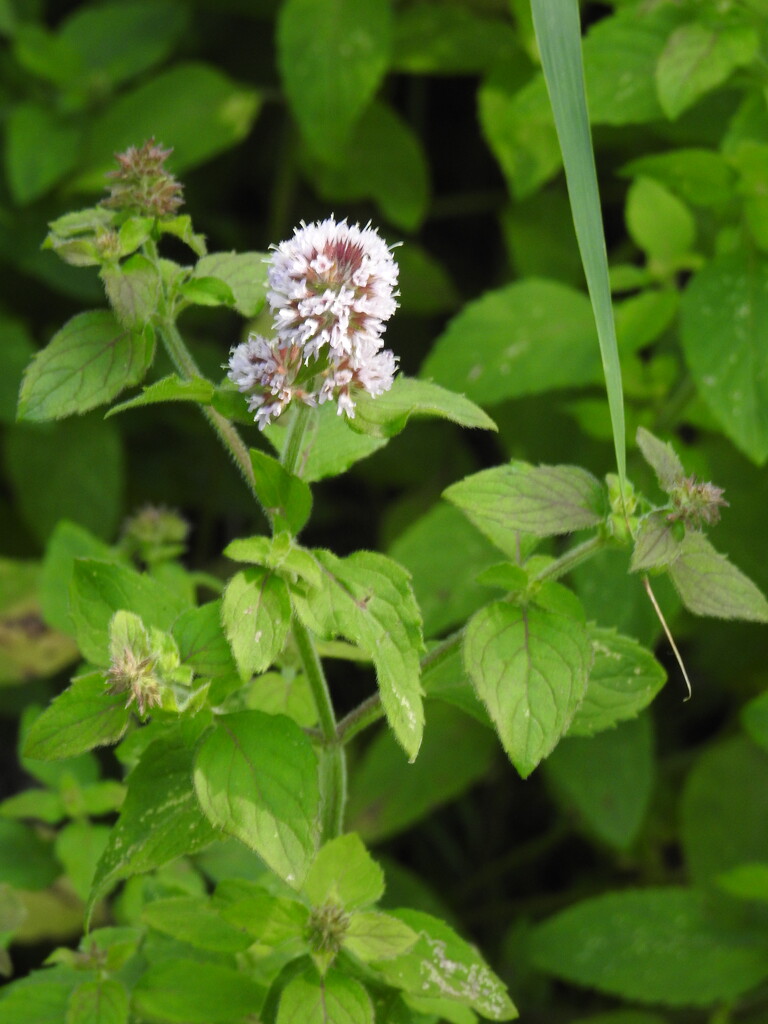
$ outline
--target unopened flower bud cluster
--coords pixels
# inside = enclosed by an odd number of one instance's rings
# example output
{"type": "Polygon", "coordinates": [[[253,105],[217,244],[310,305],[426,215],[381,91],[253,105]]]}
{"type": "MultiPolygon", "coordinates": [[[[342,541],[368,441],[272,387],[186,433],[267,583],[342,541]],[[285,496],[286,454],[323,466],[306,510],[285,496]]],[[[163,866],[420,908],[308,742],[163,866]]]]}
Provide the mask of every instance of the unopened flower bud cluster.
{"type": "Polygon", "coordinates": [[[292,238],[277,245],[270,259],[268,301],[273,312],[274,339],[253,335],[230,352],[228,376],[248,397],[248,405],[261,429],[279,416],[294,399],[314,407],[330,400],[336,401],[339,413],[354,417],[356,391],[363,391],[375,397],[391,388],[397,361],[392,352],[381,347],[386,322],[396,310],[398,267],[388,246],[374,229],[328,219],[297,228],[292,238]]]}

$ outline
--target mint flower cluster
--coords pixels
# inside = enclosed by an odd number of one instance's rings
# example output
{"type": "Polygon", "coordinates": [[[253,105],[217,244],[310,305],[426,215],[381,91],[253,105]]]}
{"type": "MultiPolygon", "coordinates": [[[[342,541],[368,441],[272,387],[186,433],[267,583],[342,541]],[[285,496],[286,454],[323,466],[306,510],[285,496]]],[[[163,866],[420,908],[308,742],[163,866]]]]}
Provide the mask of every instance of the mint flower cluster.
{"type": "Polygon", "coordinates": [[[274,339],[254,334],[231,350],[227,376],[248,396],[248,406],[261,429],[283,413],[294,398],[314,407],[333,399],[340,413],[354,418],[355,391],[363,391],[375,397],[391,388],[397,363],[392,351],[381,348],[385,323],[396,310],[398,268],[390,249],[374,228],[337,222],[333,217],[296,228],[292,238],[277,245],[270,259],[268,301],[273,312],[274,339]]]}

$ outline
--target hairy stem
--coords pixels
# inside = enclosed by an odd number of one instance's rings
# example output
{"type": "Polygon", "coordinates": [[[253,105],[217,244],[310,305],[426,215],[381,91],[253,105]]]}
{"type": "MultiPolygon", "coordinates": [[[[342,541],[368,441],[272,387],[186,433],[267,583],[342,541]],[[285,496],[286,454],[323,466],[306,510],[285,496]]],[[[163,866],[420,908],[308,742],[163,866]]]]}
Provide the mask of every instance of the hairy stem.
{"type": "Polygon", "coordinates": [[[543,582],[549,580],[557,580],[590,558],[608,544],[608,540],[601,532],[597,535],[570,549],[543,569],[532,578],[534,582],[543,582]]]}
{"type": "MultiPolygon", "coordinates": [[[[203,405],[202,411],[226,449],[248,486],[252,494],[256,496],[254,475],[248,450],[234,425],[214,409],[203,405]]],[[[166,349],[180,376],[185,379],[203,376],[182,338],[173,320],[164,320],[158,328],[166,349]]]]}

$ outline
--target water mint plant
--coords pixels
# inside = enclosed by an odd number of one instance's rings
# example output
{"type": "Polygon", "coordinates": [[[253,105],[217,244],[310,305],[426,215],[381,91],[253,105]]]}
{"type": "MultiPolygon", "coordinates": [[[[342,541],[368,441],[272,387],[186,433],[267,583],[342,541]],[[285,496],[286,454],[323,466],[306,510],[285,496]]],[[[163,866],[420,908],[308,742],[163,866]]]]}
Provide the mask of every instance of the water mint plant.
{"type": "MultiPolygon", "coordinates": [[[[278,147],[275,190],[257,191],[271,218],[255,230],[243,211],[223,225],[190,168],[246,135],[262,95],[190,62],[123,96],[119,79],[166,55],[184,11],[171,0],[94,4],[41,35],[0,9],[0,32],[12,33],[8,176],[15,201],[44,204],[49,231],[36,260],[67,292],[69,308],[36,355],[5,333],[23,379],[5,456],[14,479],[31,478],[19,521],[38,524],[42,561],[1,563],[0,665],[17,671],[3,708],[19,708],[20,789],[0,802],[0,1024],[471,1024],[479,1019],[622,1024],[760,1024],[765,1013],[767,714],[759,670],[744,657],[768,620],[768,601],[740,567],[754,553],[739,532],[750,459],[765,457],[758,393],[759,334],[763,260],[761,26],[756,5],[586,5],[587,106],[577,3],[539,0],[494,13],[466,3],[280,3],[275,62],[247,52],[243,67],[276,67],[294,123],[278,147]],[[511,193],[498,217],[513,272],[494,282],[478,269],[493,241],[463,242],[457,289],[415,237],[427,208],[415,125],[432,113],[411,94],[408,121],[393,99],[406,79],[478,78],[479,120],[511,193]],[[605,252],[589,122],[604,124],[626,197],[627,240],[605,252]],[[46,161],[97,119],[82,168],[52,180],[46,161]],[[87,466],[97,485],[73,485],[69,519],[45,520],[48,491],[87,466]],[[130,466],[122,516],[102,514],[121,435],[130,466]],[[664,152],[624,162],[624,128],[636,124],[664,152]],[[17,156],[25,126],[45,124],[49,146],[17,156]],[[127,63],[111,21],[134,28],[140,44],[127,63]],[[388,60],[399,79],[392,94],[373,95],[388,60]],[[103,197],[65,214],[62,204],[99,186],[103,197]],[[21,105],[12,90],[53,63],[21,105]],[[22,975],[42,933],[46,962],[22,975]],[[697,629],[695,616],[735,620],[729,627],[697,629]],[[446,327],[411,318],[453,314],[446,327]],[[133,135],[98,151],[130,123],[133,135]]],[[[447,231],[489,197],[444,193],[441,179],[429,218],[447,231]]],[[[261,172],[250,151],[244,212],[261,172]]],[[[225,160],[211,171],[228,186],[233,165],[225,160]]]]}

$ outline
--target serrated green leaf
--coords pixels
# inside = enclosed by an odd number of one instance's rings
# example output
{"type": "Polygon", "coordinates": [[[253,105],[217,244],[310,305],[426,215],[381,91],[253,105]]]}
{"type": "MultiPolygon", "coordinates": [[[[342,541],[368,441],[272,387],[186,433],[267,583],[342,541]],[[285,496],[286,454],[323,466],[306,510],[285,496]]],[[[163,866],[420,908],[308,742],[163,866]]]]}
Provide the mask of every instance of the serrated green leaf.
{"type": "Polygon", "coordinates": [[[650,652],[632,638],[618,634],[615,630],[591,626],[588,631],[593,646],[594,658],[584,698],[577,710],[568,732],[568,736],[591,736],[620,722],[633,718],[651,702],[666,680],[666,673],[650,652]]]}
{"type": "Polygon", "coordinates": [[[319,794],[317,761],[310,741],[296,723],[284,716],[270,716],[257,711],[248,711],[219,717],[214,728],[201,743],[195,762],[195,787],[199,801],[210,821],[254,849],[277,874],[296,888],[302,884],[315,853],[319,810],[319,794]]]}
{"type": "Polygon", "coordinates": [[[401,745],[411,759],[415,759],[421,742],[424,718],[421,697],[419,657],[423,646],[421,634],[421,617],[405,570],[383,555],[362,551],[341,559],[325,551],[316,551],[315,556],[324,572],[323,586],[306,594],[293,593],[294,607],[306,625],[320,637],[329,640],[341,636],[359,645],[374,661],[383,706],[389,723],[401,745]]]}
{"type": "Polygon", "coordinates": [[[376,911],[367,911],[352,914],[343,941],[343,947],[364,962],[385,960],[405,954],[415,945],[418,937],[415,931],[403,922],[388,914],[376,911]]]}
{"type": "Polygon", "coordinates": [[[690,875],[696,884],[706,884],[721,873],[742,863],[768,860],[768,755],[742,737],[732,737],[705,750],[697,759],[685,781],[680,808],[680,833],[685,857],[690,875]]]}
{"type": "Polygon", "coordinates": [[[144,254],[136,253],[119,264],[107,264],[102,268],[101,277],[113,312],[120,325],[124,328],[133,331],[141,331],[156,312],[160,293],[160,279],[155,266],[144,254]]]}
{"type": "Polygon", "coordinates": [[[723,155],[713,149],[681,148],[666,152],[637,157],[622,168],[621,175],[649,177],[659,181],[690,203],[703,206],[717,206],[729,201],[733,194],[734,181],[733,174],[723,155]]]}
{"type": "Polygon", "coordinates": [[[559,744],[544,764],[545,774],[567,806],[575,809],[588,830],[604,842],[620,850],[627,849],[637,837],[648,809],[654,776],[653,739],[648,716],[642,716],[589,738],[567,737],[559,744]]]}
{"type": "Polygon", "coordinates": [[[182,662],[191,666],[197,675],[210,677],[215,680],[233,678],[239,678],[236,665],[229,645],[224,634],[221,618],[221,601],[213,601],[182,613],[173,624],[172,634],[178,645],[182,662]]]}
{"type": "Polygon", "coordinates": [[[214,276],[201,276],[194,276],[179,287],[179,294],[184,302],[207,307],[225,306],[234,307],[235,303],[235,297],[228,283],[214,276]]]}
{"type": "Polygon", "coordinates": [[[552,281],[529,279],[490,292],[465,306],[436,341],[419,374],[487,407],[507,398],[539,393],[553,389],[598,382],[601,378],[599,351],[590,303],[584,294],[569,286],[552,281]]]}
{"type": "Polygon", "coordinates": [[[26,736],[23,756],[45,760],[71,757],[96,747],[117,742],[126,730],[131,716],[125,705],[125,694],[111,695],[107,692],[103,672],[92,672],[75,679],[36,719],[26,736]]]}
{"type": "Polygon", "coordinates": [[[338,903],[346,910],[353,910],[373,904],[380,899],[384,891],[384,876],[382,870],[372,858],[356,833],[349,833],[326,842],[315,858],[304,882],[303,891],[314,906],[321,906],[326,902],[338,903]]]}
{"type": "Polygon", "coordinates": [[[19,401],[19,418],[28,420],[42,421],[84,412],[110,400],[126,387],[140,382],[150,364],[153,352],[153,340],[141,332],[133,332],[119,325],[110,311],[97,310],[77,314],[52,338],[47,347],[37,354],[27,370],[22,384],[19,401]]]}
{"type": "Polygon", "coordinates": [[[181,896],[155,900],[145,906],[142,912],[142,920],[159,931],[200,949],[222,952],[238,952],[247,948],[254,941],[250,935],[223,919],[217,907],[206,897],[181,896]]]}
{"type": "Polygon", "coordinates": [[[768,972],[768,952],[756,935],[719,921],[709,909],[706,895],[694,890],[670,887],[611,893],[577,904],[535,928],[529,947],[533,961],[541,970],[572,982],[635,1001],[661,1003],[673,1006],[706,1006],[719,1001],[732,999],[764,979],[768,972]]]}
{"type": "Polygon", "coordinates": [[[407,953],[394,959],[380,962],[375,967],[389,984],[419,996],[444,998],[466,1004],[490,1020],[509,1020],[517,1018],[517,1012],[507,993],[505,986],[491,970],[477,951],[462,939],[444,922],[425,913],[413,910],[397,910],[392,914],[419,934],[418,943],[407,953]]]}
{"type": "Polygon", "coordinates": [[[134,1006],[141,1014],[177,1024],[234,1024],[254,1012],[263,1002],[265,991],[243,972],[232,967],[184,959],[175,959],[154,964],[143,974],[133,994],[134,1006]]]}
{"type": "Polygon", "coordinates": [[[129,1014],[129,994],[124,984],[116,978],[100,978],[82,982],[71,994],[67,1009],[66,1024],[128,1024],[129,1014]]]}
{"type": "Polygon", "coordinates": [[[692,21],[680,27],[669,38],[656,66],[656,83],[660,102],[668,118],[675,119],[707,92],[726,81],[735,69],[748,65],[756,58],[760,43],[757,30],[747,25],[718,25],[711,28],[700,22],[692,21]]]}
{"type": "Polygon", "coordinates": [[[223,552],[226,556],[236,561],[251,563],[272,569],[289,579],[295,576],[303,579],[312,586],[319,587],[322,583],[321,570],[311,552],[297,544],[291,534],[285,532],[272,538],[265,536],[258,536],[232,541],[223,552]]]}
{"type": "Polygon", "coordinates": [[[212,276],[226,283],[230,288],[234,298],[234,307],[243,317],[254,317],[266,303],[268,254],[257,252],[239,253],[212,253],[199,260],[194,269],[192,281],[200,277],[212,276]]]}
{"type": "Polygon", "coordinates": [[[489,526],[494,529],[494,536],[508,533],[510,544],[518,531],[542,537],[590,527],[602,521],[606,511],[606,501],[603,486],[591,474],[577,466],[533,466],[524,462],[514,461],[508,464],[474,474],[448,488],[443,496],[460,508],[480,529],[489,526]]]}
{"type": "Polygon", "coordinates": [[[67,1006],[70,994],[82,980],[82,974],[74,969],[63,967],[54,967],[46,970],[44,974],[35,973],[6,987],[0,1000],[0,1024],[19,1024],[20,1020],[27,1024],[58,1024],[65,1019],[67,1006]]]}
{"type": "Polygon", "coordinates": [[[768,355],[761,326],[768,317],[768,259],[740,250],[717,256],[693,277],[684,291],[681,307],[681,335],[685,357],[698,390],[727,435],[752,460],[762,465],[768,457],[768,355]]]}
{"type": "Polygon", "coordinates": [[[391,25],[390,4],[385,0],[369,0],[364,6],[352,0],[326,0],[321,4],[308,0],[288,0],[280,9],[277,25],[277,56],[282,80],[292,112],[310,149],[323,160],[333,164],[346,142],[355,123],[373,96],[386,70],[389,52],[391,25]]]}
{"type": "Polygon", "coordinates": [[[63,519],[57,525],[47,544],[40,582],[40,598],[42,610],[47,622],[63,632],[71,633],[73,629],[69,611],[69,587],[76,559],[81,558],[94,558],[106,561],[112,556],[118,559],[109,546],[81,526],[63,519]]]}
{"type": "Polygon", "coordinates": [[[167,401],[192,401],[206,406],[211,403],[215,387],[208,381],[202,378],[183,379],[174,374],[163,378],[145,387],[139,395],[113,406],[106,415],[108,417],[126,410],[167,401]]]}
{"type": "Polygon", "coordinates": [[[246,931],[252,940],[268,946],[276,947],[290,942],[298,952],[306,951],[305,934],[310,911],[306,904],[297,900],[275,895],[256,883],[243,880],[229,880],[219,884],[216,891],[216,904],[225,920],[233,925],[246,931]]]}
{"type": "Polygon", "coordinates": [[[144,751],[137,765],[127,779],[128,792],[118,820],[111,833],[108,845],[96,869],[90,903],[117,880],[159,867],[180,856],[196,852],[216,839],[216,833],[201,811],[192,785],[193,749],[177,732],[154,740],[144,751]]]}
{"type": "Polygon", "coordinates": [[[677,454],[669,443],[664,443],[644,427],[639,427],[636,436],[637,443],[644,458],[654,471],[661,487],[667,493],[685,477],[685,471],[682,463],[677,454]]]}
{"type": "Polygon", "coordinates": [[[222,603],[222,622],[241,676],[243,680],[255,673],[266,671],[273,663],[281,651],[287,637],[291,615],[291,604],[288,589],[284,581],[275,573],[254,567],[235,574],[227,586],[222,603]]]}
{"type": "Polygon", "coordinates": [[[380,438],[394,436],[403,430],[411,416],[432,416],[445,419],[465,427],[493,430],[497,429],[493,421],[476,405],[463,395],[446,389],[428,381],[401,376],[395,379],[392,389],[375,398],[363,393],[356,397],[355,417],[349,421],[352,429],[380,438]]]}
{"type": "Polygon", "coordinates": [[[592,648],[585,626],[578,620],[533,606],[523,608],[497,601],[478,611],[468,624],[464,649],[465,666],[481,699],[487,708],[507,753],[522,776],[527,777],[540,761],[550,753],[567,730],[585,691],[592,659],[592,648]]]}
{"type": "Polygon", "coordinates": [[[310,488],[306,482],[288,471],[276,459],[257,449],[250,449],[250,457],[254,472],[256,492],[263,507],[270,518],[275,532],[286,530],[297,535],[306,523],[311,513],[312,499],[310,488]]]}
{"type": "Polygon", "coordinates": [[[630,571],[646,571],[650,569],[668,567],[679,557],[683,550],[683,541],[674,526],[663,513],[651,513],[640,521],[635,539],[630,565],[630,571]]]}
{"type": "Polygon", "coordinates": [[[293,978],[285,987],[282,994],[275,1024],[374,1024],[373,1006],[366,990],[357,980],[336,970],[329,970],[322,977],[313,969],[293,978]]]}
{"type": "Polygon", "coordinates": [[[146,626],[166,630],[172,626],[177,616],[188,608],[185,597],[167,588],[155,578],[125,566],[93,559],[78,559],[75,563],[71,587],[71,616],[77,632],[78,642],[84,655],[96,665],[109,665],[109,625],[115,611],[129,609],[140,617],[146,626]]]}
{"type": "Polygon", "coordinates": [[[727,557],[717,552],[703,534],[689,530],[682,543],[680,555],[669,568],[669,574],[685,606],[695,614],[727,619],[744,619],[749,621],[768,622],[768,602],[756,585],[729,561],[727,557]]]}

